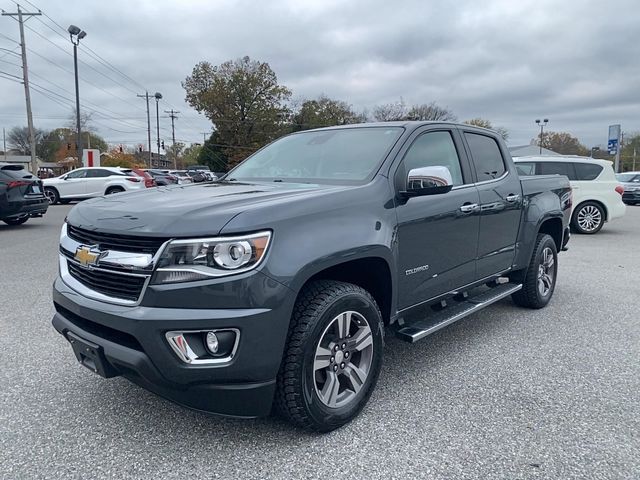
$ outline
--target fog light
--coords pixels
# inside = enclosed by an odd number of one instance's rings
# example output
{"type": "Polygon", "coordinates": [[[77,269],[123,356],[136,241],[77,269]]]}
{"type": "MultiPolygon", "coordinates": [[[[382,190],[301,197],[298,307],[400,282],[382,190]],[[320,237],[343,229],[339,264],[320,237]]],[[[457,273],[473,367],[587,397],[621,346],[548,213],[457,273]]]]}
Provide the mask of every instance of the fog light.
{"type": "Polygon", "coordinates": [[[219,341],[217,335],[213,332],[211,331],[206,334],[205,344],[206,343],[207,348],[212,354],[216,354],[218,352],[219,346],[219,341]]]}

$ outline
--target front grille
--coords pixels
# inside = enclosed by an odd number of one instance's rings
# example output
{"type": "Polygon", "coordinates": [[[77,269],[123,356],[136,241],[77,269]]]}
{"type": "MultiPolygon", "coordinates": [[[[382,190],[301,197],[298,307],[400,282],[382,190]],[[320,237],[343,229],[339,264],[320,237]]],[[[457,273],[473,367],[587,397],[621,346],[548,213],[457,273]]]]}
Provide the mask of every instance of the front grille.
{"type": "Polygon", "coordinates": [[[101,250],[112,250],[128,252],[151,254],[155,254],[163,243],[168,239],[164,238],[148,237],[104,233],[83,229],[67,223],[67,233],[69,237],[85,245],[98,245],[101,250]]]}
{"type": "Polygon", "coordinates": [[[145,284],[146,277],[132,276],[101,270],[84,268],[71,261],[67,261],[68,273],[76,280],[92,290],[107,296],[119,299],[131,301],[137,301],[140,296],[145,284]]]}

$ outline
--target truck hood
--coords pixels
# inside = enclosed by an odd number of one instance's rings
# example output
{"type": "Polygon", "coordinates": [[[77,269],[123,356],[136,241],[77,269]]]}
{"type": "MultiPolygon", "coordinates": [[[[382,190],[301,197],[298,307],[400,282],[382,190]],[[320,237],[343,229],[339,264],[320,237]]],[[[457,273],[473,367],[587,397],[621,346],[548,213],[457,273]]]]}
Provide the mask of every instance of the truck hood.
{"type": "Polygon", "coordinates": [[[300,201],[334,189],[341,190],[346,187],[309,184],[259,182],[253,183],[227,182],[217,182],[204,184],[178,185],[154,188],[136,192],[116,194],[89,200],[78,204],[70,212],[67,219],[73,226],[110,233],[134,234],[163,237],[180,237],[217,235],[232,218],[246,210],[262,208],[276,204],[300,201]]]}

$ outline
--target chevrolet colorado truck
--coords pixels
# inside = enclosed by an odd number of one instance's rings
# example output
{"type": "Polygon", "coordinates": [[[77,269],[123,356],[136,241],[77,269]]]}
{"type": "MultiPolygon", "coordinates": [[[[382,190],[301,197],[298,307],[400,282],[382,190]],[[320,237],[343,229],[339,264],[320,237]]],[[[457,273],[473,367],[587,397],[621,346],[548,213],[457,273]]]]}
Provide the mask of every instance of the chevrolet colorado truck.
{"type": "Polygon", "coordinates": [[[267,415],[274,408],[299,427],[329,432],[354,418],[368,401],[382,368],[384,331],[412,343],[507,296],[522,307],[543,308],[553,296],[558,270],[557,253],[566,247],[572,199],[568,178],[557,175],[520,178],[501,137],[491,131],[467,125],[431,122],[348,125],[286,135],[255,153],[217,182],[172,186],[88,200],[72,208],[60,234],[59,275],[53,287],[54,328],[68,340],[79,363],[104,377],[123,376],[157,394],[190,408],[231,416],[252,417],[267,415]]]}

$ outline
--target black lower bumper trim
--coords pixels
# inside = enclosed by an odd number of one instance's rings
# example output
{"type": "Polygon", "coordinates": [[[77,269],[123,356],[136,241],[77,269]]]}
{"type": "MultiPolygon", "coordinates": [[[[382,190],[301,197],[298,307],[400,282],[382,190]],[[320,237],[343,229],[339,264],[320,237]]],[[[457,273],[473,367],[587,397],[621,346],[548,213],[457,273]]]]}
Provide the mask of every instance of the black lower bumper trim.
{"type": "Polygon", "coordinates": [[[54,328],[66,338],[80,339],[83,347],[88,347],[96,351],[78,359],[89,369],[104,371],[104,377],[121,375],[148,390],[181,405],[201,411],[228,416],[252,418],[269,415],[276,386],[275,379],[263,382],[222,384],[212,383],[175,384],[165,378],[144,352],[121,345],[100,337],[82,329],[59,313],[55,313],[52,321],[54,328]]]}

